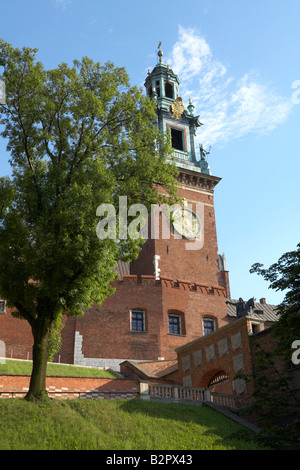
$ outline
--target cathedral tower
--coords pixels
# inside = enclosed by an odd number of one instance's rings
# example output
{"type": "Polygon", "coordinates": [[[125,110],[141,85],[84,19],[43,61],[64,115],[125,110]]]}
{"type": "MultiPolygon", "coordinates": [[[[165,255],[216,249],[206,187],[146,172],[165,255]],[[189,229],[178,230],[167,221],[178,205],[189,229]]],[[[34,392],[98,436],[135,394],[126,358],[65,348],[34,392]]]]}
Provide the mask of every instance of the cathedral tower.
{"type": "MultiPolygon", "coordinates": [[[[63,346],[61,353],[64,361],[87,365],[116,368],[124,361],[144,361],[173,360],[177,358],[176,349],[228,323],[226,299],[230,297],[228,278],[224,258],[218,255],[214,205],[214,189],[221,179],[212,175],[206,159],[206,153],[201,146],[198,158],[195,141],[196,131],[201,131],[201,123],[190,100],[186,107],[179,94],[179,78],[162,60],[162,52],[159,48],[158,62],[145,81],[146,93],[155,103],[157,110],[157,125],[161,133],[169,132],[174,152],[174,158],[179,171],[178,182],[178,192],[181,202],[176,208],[172,208],[171,226],[168,235],[150,236],[143,245],[138,259],[130,264],[119,264],[120,279],[114,283],[115,293],[107,298],[101,306],[93,305],[82,318],[68,319],[68,325],[63,331],[63,346]],[[73,354],[70,350],[73,341],[73,354]]],[[[162,211],[158,216],[162,226],[163,216],[162,211]]]]}
{"type": "Polygon", "coordinates": [[[163,63],[163,54],[159,47],[157,64],[152,71],[148,73],[145,83],[146,92],[149,97],[156,102],[157,112],[157,124],[161,133],[170,134],[176,164],[179,171],[178,182],[178,195],[182,200],[182,210],[173,211],[171,232],[169,238],[148,239],[143,247],[138,259],[131,264],[131,274],[165,276],[176,280],[180,279],[207,284],[218,285],[226,288],[227,296],[230,296],[229,290],[228,275],[222,258],[218,255],[218,251],[214,204],[214,189],[221,178],[212,175],[210,168],[207,162],[207,152],[200,145],[198,158],[195,139],[197,131],[202,126],[191,99],[186,107],[179,95],[179,78],[168,65],[163,63]],[[189,229],[194,236],[189,236],[189,229]]]}

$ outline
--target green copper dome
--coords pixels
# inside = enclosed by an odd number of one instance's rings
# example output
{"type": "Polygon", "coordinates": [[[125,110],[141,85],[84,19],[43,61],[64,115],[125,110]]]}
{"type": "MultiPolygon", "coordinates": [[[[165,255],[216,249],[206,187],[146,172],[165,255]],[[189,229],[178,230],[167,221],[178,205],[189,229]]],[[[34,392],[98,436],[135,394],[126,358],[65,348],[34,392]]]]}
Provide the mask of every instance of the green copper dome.
{"type": "Polygon", "coordinates": [[[159,129],[162,133],[170,133],[176,163],[179,168],[187,169],[206,174],[211,175],[210,167],[206,161],[207,152],[201,146],[200,153],[200,158],[198,159],[196,153],[195,140],[197,129],[203,125],[199,119],[199,115],[194,116],[195,108],[190,99],[186,108],[179,94],[179,88],[180,82],[178,77],[168,65],[162,61],[163,53],[160,48],[161,42],[158,48],[158,61],[153,70],[149,72],[144,84],[148,95],[152,99],[156,101],[157,109],[157,122],[159,129]]]}

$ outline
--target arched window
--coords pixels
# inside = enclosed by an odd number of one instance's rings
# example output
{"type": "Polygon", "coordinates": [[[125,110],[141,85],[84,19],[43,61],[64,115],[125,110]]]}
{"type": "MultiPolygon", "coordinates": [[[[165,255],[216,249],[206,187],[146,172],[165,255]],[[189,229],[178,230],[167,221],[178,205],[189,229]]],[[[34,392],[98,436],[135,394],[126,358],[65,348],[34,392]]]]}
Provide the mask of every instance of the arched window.
{"type": "Polygon", "coordinates": [[[208,383],[208,388],[219,385],[220,383],[229,381],[229,377],[226,373],[226,372],[222,370],[218,372],[210,379],[209,385],[208,383]]]}
{"type": "Polygon", "coordinates": [[[216,328],[216,323],[214,319],[210,317],[207,317],[203,318],[203,329],[204,335],[206,335],[213,332],[216,328]]]}
{"type": "Polygon", "coordinates": [[[173,84],[169,82],[165,82],[165,95],[167,98],[171,98],[172,99],[174,95],[173,92],[173,84]]]}
{"type": "Polygon", "coordinates": [[[160,82],[158,81],[155,82],[155,87],[158,99],[161,95],[160,90],[160,82]]]}

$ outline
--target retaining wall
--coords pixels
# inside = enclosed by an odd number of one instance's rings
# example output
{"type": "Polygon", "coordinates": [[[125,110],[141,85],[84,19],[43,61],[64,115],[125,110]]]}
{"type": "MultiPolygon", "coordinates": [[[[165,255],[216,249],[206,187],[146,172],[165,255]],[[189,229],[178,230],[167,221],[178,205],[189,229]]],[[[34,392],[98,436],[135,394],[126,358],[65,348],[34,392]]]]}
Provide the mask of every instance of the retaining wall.
{"type": "MultiPolygon", "coordinates": [[[[139,395],[138,383],[136,380],[128,379],[94,378],[62,377],[46,377],[46,388],[51,398],[73,399],[75,398],[124,399],[134,398],[139,395]]],[[[29,388],[30,376],[2,375],[0,378],[0,398],[11,397],[24,397],[29,388]]]]}

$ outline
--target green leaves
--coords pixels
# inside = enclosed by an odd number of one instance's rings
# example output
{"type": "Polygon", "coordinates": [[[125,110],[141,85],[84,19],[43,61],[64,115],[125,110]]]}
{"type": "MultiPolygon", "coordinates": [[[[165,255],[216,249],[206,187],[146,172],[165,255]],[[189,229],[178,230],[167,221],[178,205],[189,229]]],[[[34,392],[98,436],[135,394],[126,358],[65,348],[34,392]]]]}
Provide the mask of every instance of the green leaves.
{"type": "Polygon", "coordinates": [[[263,269],[262,265],[258,263],[252,266],[250,272],[254,272],[264,277],[264,279],[270,282],[270,288],[277,290],[283,291],[285,295],[283,302],[277,308],[279,320],[274,326],[274,334],[278,339],[281,352],[284,356],[289,356],[292,342],[300,338],[300,244],[298,244],[296,250],[283,254],[277,262],[273,264],[267,269],[263,269]]]}
{"type": "Polygon", "coordinates": [[[282,255],[278,261],[265,270],[258,262],[249,270],[263,276],[265,280],[269,281],[272,289],[283,291],[285,295],[284,300],[277,308],[278,320],[272,327],[271,347],[268,343],[258,344],[254,343],[252,348],[255,367],[254,379],[256,388],[254,395],[255,400],[253,411],[258,412],[265,427],[261,437],[267,444],[271,444],[274,448],[287,449],[294,449],[299,448],[299,432],[295,425],[299,417],[300,404],[299,399],[299,389],[296,378],[297,370],[291,367],[292,353],[292,343],[300,339],[300,244],[298,244],[297,249],[282,255]]]}
{"type": "Polygon", "coordinates": [[[105,203],[115,204],[117,214],[119,196],[127,196],[128,205],[139,202],[147,205],[166,198],[159,194],[157,187],[163,186],[170,195],[170,204],[176,196],[175,165],[166,162],[171,153],[169,141],[162,136],[154,124],[155,112],[153,105],[136,87],[131,87],[125,69],[115,67],[111,62],[101,65],[84,56],[81,61],[75,60],[72,67],[64,63],[52,70],[47,70],[36,59],[37,49],[17,49],[0,39],[0,63],[4,69],[0,79],[4,81],[6,90],[6,104],[0,104],[0,134],[8,140],[7,149],[11,155],[12,177],[0,179],[0,297],[5,298],[16,314],[29,322],[34,336],[33,360],[34,364],[28,397],[41,397],[45,388],[46,359],[53,355],[60,343],[61,318],[63,314],[79,316],[95,302],[101,304],[105,298],[113,292],[110,282],[117,277],[116,266],[119,259],[133,260],[137,256],[142,240],[98,239],[96,232],[97,221],[96,212],[98,206],[105,203]]]}
{"type": "Polygon", "coordinates": [[[79,315],[95,301],[101,303],[112,291],[110,283],[116,276],[115,267],[119,258],[130,260],[137,256],[141,240],[98,240],[96,233],[97,220],[96,209],[101,203],[114,203],[118,212],[118,196],[127,195],[129,205],[138,202],[147,205],[167,198],[157,191],[162,186],[174,202],[176,195],[175,165],[166,161],[172,155],[169,141],[160,134],[155,123],[156,116],[153,104],[137,87],[131,87],[125,69],[114,66],[111,62],[101,65],[86,57],[74,61],[72,66],[63,63],[53,70],[47,70],[36,59],[37,49],[17,49],[0,39],[0,61],[4,69],[1,79],[5,81],[7,98],[5,105],[0,105],[1,136],[7,138],[13,172],[11,177],[0,180],[0,295],[6,298],[10,306],[15,306],[21,316],[31,321],[41,315],[50,316],[53,323],[64,311],[70,315],[79,315]],[[52,308],[40,309],[48,303],[52,308]]]}

